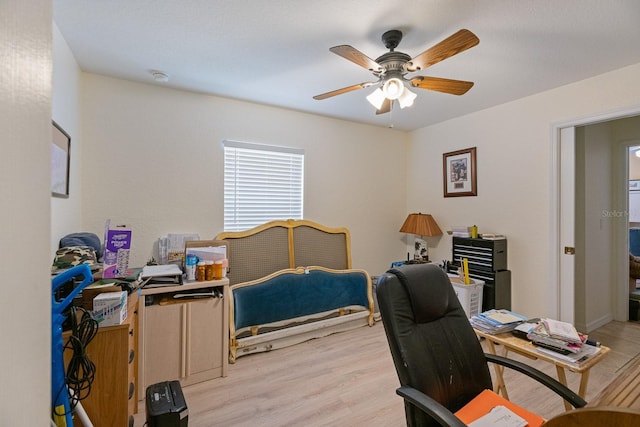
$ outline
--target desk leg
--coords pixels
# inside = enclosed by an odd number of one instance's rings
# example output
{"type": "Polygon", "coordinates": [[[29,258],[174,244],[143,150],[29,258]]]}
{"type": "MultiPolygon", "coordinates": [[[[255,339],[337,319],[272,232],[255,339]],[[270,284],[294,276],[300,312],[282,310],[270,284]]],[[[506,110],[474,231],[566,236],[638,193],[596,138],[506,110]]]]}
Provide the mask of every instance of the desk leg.
{"type": "MultiPolygon", "coordinates": [[[[509,400],[508,394],[505,383],[503,377],[504,367],[497,364],[493,364],[496,377],[496,383],[494,386],[494,390],[497,394],[501,394],[505,399],[509,400]]],[[[489,348],[489,352],[494,355],[497,355],[495,345],[492,341],[487,339],[487,341],[489,348]]],[[[502,355],[506,357],[506,352],[509,351],[505,348],[505,354],[502,355]]]]}
{"type": "MultiPolygon", "coordinates": [[[[566,375],[564,368],[560,367],[561,366],[556,365],[556,369],[558,377],[559,382],[563,384],[565,386],[567,386],[567,382],[566,375]]],[[[564,406],[567,411],[572,409],[572,405],[570,404],[565,400],[563,400],[564,406]]]]}
{"type": "Polygon", "coordinates": [[[586,393],[589,377],[590,369],[588,369],[581,374],[581,376],[579,388],[578,395],[584,399],[585,399],[586,393]]]}

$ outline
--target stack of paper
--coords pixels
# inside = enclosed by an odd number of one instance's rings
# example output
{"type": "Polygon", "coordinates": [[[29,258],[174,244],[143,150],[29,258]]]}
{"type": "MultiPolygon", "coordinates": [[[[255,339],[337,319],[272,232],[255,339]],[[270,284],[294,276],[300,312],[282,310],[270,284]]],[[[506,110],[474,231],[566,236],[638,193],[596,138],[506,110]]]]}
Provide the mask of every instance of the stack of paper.
{"type": "Polygon", "coordinates": [[[174,264],[167,264],[165,265],[152,265],[143,267],[141,277],[144,282],[143,287],[147,288],[165,286],[174,286],[182,284],[182,271],[178,265],[174,264]]]}
{"type": "Polygon", "coordinates": [[[587,344],[583,344],[578,352],[573,353],[573,352],[566,354],[562,354],[556,351],[546,348],[542,347],[538,347],[537,350],[539,352],[553,357],[559,360],[578,366],[590,359],[592,357],[600,353],[602,347],[598,347],[587,344]]]}
{"type": "Polygon", "coordinates": [[[473,327],[483,332],[491,334],[497,334],[511,331],[518,325],[527,320],[527,318],[521,315],[505,309],[492,309],[471,317],[470,321],[473,327]]]}
{"type": "Polygon", "coordinates": [[[563,354],[578,353],[583,345],[584,337],[580,335],[572,324],[551,319],[543,319],[527,336],[534,344],[563,354]]]}
{"type": "Polygon", "coordinates": [[[470,237],[470,233],[468,227],[464,226],[452,226],[451,229],[451,233],[453,236],[460,237],[466,237],[466,238],[470,237]]]}

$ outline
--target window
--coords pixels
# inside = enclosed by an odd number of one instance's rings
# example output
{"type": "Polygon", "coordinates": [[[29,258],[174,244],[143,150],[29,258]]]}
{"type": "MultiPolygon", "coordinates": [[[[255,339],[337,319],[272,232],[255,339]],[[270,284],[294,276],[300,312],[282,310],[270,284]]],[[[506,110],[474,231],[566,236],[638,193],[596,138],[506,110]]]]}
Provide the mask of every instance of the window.
{"type": "Polygon", "coordinates": [[[223,141],[224,149],[224,231],[242,231],[273,220],[303,219],[303,186],[304,150],[291,148],[233,141],[223,141]]]}

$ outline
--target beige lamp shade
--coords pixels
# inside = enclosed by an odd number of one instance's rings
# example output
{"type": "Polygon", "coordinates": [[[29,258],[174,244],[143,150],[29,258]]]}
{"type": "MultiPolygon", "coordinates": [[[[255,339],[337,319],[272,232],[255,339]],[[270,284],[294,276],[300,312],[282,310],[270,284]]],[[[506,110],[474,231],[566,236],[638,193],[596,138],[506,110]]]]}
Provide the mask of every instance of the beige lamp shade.
{"type": "Polygon", "coordinates": [[[399,231],[401,232],[413,234],[421,236],[435,236],[443,234],[433,217],[429,214],[413,213],[408,215],[404,223],[399,231]]]}

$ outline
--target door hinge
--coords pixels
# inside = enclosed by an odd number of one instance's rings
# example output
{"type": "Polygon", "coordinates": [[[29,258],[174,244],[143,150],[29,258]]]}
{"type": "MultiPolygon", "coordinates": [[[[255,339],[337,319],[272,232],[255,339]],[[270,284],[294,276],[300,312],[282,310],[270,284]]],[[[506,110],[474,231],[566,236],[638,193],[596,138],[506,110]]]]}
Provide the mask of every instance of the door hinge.
{"type": "Polygon", "coordinates": [[[565,246],[564,249],[564,253],[570,255],[575,255],[575,249],[576,248],[572,247],[565,246]]]}

